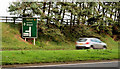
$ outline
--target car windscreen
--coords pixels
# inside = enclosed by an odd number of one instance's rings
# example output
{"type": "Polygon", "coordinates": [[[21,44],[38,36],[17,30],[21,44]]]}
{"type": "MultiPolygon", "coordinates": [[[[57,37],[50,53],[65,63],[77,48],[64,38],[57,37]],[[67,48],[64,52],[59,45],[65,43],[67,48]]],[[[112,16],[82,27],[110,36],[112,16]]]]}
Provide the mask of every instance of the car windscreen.
{"type": "Polygon", "coordinates": [[[84,42],[88,40],[86,39],[81,38],[83,39],[78,39],[79,42],[84,42]]]}

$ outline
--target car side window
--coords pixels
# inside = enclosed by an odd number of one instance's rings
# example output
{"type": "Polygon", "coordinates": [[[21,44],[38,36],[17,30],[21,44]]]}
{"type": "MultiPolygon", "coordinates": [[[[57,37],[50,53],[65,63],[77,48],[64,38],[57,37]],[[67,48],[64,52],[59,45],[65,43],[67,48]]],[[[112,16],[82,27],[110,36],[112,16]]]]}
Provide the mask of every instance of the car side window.
{"type": "Polygon", "coordinates": [[[96,40],[95,38],[95,42],[99,42],[96,40]]]}
{"type": "Polygon", "coordinates": [[[91,39],[92,42],[102,43],[103,42],[98,39],[91,39]]]}
{"type": "Polygon", "coordinates": [[[93,39],[90,40],[93,42],[95,42],[95,40],[93,39]]]}
{"type": "Polygon", "coordinates": [[[90,40],[93,42],[93,39],[90,40]]]}
{"type": "Polygon", "coordinates": [[[100,43],[102,42],[98,39],[96,39],[97,44],[98,43],[100,43]]]}

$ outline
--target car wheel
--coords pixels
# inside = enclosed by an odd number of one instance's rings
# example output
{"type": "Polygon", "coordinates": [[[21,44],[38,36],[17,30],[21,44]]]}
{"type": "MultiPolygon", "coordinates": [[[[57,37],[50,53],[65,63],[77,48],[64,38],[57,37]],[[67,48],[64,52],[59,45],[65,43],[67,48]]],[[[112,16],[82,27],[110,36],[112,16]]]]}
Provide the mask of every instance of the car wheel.
{"type": "Polygon", "coordinates": [[[76,47],[77,50],[80,48],[76,47]]]}
{"type": "Polygon", "coordinates": [[[88,48],[90,49],[94,49],[92,45],[91,47],[88,48]]]}
{"type": "Polygon", "coordinates": [[[105,46],[103,46],[104,51],[106,49],[108,48],[105,46]]]}

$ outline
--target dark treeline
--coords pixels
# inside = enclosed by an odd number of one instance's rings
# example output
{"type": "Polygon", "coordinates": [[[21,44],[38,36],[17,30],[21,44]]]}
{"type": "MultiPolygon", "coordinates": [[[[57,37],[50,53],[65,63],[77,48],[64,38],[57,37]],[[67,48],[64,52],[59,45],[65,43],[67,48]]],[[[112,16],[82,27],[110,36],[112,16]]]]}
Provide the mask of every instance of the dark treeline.
{"type": "MultiPolygon", "coordinates": [[[[46,33],[46,29],[48,30],[52,30],[52,31],[56,29],[58,32],[57,28],[58,29],[63,33],[65,34],[64,29],[65,31],[65,27],[69,27],[70,33],[74,33],[72,32],[76,30],[75,29],[73,29],[78,27],[80,28],[78,29],[83,29],[84,32],[84,25],[87,29],[87,27],[92,28],[95,32],[100,33],[98,34],[104,33],[108,34],[112,36],[115,35],[119,36],[120,32],[120,22],[119,24],[120,18],[120,2],[14,2],[10,4],[9,9],[8,11],[11,12],[11,15],[16,15],[22,17],[32,17],[36,16],[40,18],[40,21],[38,22],[39,26],[39,31],[42,33],[46,33]],[[78,26],[82,26],[80,27],[78,26]]],[[[76,34],[75,32],[74,34],[76,34]]]]}

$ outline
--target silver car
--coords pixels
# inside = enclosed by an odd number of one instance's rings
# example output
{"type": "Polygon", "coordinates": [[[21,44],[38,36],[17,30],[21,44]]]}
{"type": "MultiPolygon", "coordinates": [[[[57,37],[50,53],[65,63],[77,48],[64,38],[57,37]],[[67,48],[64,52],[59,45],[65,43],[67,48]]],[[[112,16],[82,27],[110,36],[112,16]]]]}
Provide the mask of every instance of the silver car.
{"type": "Polygon", "coordinates": [[[76,40],[76,49],[84,48],[93,49],[107,49],[107,44],[103,42],[97,38],[79,38],[77,42],[76,40]]]}

